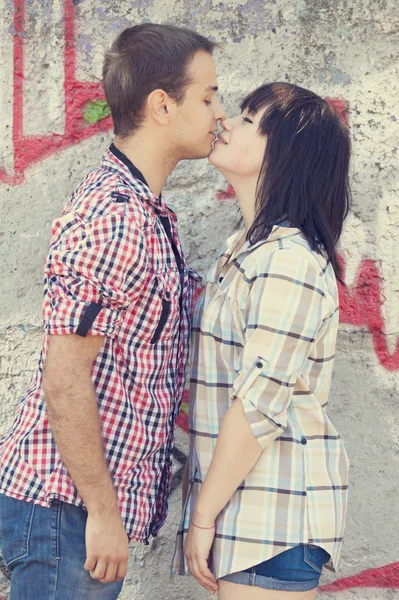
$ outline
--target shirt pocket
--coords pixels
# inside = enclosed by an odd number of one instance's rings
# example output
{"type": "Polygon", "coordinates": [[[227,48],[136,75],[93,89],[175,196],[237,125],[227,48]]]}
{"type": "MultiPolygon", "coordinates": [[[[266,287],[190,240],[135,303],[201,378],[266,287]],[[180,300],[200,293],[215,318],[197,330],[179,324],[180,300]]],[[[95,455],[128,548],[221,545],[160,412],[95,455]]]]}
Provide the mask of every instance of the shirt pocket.
{"type": "Polygon", "coordinates": [[[156,344],[170,339],[176,331],[179,324],[180,306],[180,276],[178,271],[167,269],[156,274],[157,286],[155,297],[155,301],[158,305],[156,313],[157,317],[154,322],[154,328],[150,342],[152,344],[156,344]]]}

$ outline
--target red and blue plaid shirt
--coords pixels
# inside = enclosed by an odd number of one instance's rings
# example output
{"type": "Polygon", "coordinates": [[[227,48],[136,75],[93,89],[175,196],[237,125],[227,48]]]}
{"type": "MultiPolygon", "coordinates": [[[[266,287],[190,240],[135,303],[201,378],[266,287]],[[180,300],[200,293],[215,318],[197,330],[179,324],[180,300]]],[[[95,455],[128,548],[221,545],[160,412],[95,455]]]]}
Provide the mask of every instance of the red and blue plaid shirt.
{"type": "Polygon", "coordinates": [[[43,315],[45,333],[38,367],[26,392],[20,400],[13,425],[0,442],[0,493],[47,507],[54,498],[82,507],[83,502],[63,463],[50,429],[43,394],[42,379],[50,335],[76,334],[105,336],[105,343],[93,364],[92,379],[101,420],[105,455],[118,496],[121,515],[129,538],[144,542],[158,533],[166,518],[171,476],[171,451],[173,447],[175,422],[179,412],[185,382],[192,303],[199,276],[185,264],[176,228],[176,216],[160,198],[154,197],[140,173],[113,145],[104,155],[101,167],[89,173],[70,198],[61,217],[54,222],[50,247],[45,266],[45,289],[43,315]]]}

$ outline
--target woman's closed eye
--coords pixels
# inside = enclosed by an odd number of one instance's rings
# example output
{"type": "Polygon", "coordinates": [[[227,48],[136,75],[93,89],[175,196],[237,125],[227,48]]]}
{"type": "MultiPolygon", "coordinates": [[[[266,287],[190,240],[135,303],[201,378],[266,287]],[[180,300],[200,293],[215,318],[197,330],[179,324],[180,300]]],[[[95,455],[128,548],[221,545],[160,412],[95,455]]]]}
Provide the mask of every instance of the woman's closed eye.
{"type": "Polygon", "coordinates": [[[247,117],[243,117],[243,121],[246,122],[247,122],[252,124],[253,122],[252,120],[247,117]]]}

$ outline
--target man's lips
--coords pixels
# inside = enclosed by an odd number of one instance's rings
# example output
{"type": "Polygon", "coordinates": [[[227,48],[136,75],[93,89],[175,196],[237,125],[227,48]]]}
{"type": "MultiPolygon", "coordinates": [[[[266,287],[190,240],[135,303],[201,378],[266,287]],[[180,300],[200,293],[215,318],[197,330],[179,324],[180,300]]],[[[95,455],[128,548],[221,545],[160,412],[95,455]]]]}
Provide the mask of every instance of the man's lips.
{"type": "Polygon", "coordinates": [[[216,135],[215,143],[220,143],[224,145],[227,145],[227,143],[225,139],[224,139],[222,134],[220,133],[216,135]]]}

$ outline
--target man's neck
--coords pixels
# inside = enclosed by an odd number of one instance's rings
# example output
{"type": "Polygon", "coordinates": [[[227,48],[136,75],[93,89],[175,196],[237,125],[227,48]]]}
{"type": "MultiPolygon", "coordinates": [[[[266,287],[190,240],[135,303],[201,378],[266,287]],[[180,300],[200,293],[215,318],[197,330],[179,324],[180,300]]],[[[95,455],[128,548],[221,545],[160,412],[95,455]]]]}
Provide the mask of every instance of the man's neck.
{"type": "Polygon", "coordinates": [[[118,150],[124,154],[144,176],[150,189],[157,198],[160,195],[168,176],[176,166],[178,161],[173,160],[161,140],[152,135],[148,135],[144,132],[139,132],[127,138],[115,137],[114,143],[118,150]]]}

